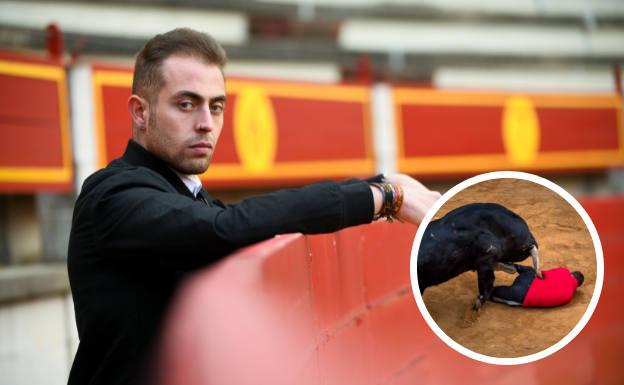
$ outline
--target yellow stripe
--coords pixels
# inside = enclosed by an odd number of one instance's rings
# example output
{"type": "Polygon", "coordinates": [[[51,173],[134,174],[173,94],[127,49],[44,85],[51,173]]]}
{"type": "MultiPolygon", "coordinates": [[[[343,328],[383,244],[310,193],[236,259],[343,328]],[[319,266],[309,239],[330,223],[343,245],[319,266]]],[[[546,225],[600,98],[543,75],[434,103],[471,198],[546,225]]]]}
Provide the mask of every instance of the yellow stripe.
{"type": "MultiPolygon", "coordinates": [[[[333,85],[322,85],[298,83],[266,82],[261,82],[234,80],[228,80],[226,84],[227,88],[227,92],[235,94],[240,92],[246,87],[252,86],[263,88],[269,96],[307,99],[341,101],[370,102],[370,91],[367,87],[359,86],[333,85]]],[[[94,74],[94,84],[101,85],[127,87],[131,87],[133,76],[131,72],[96,70],[94,74]]]]}
{"type": "Polygon", "coordinates": [[[394,102],[394,112],[395,128],[397,148],[397,155],[399,159],[404,157],[404,133],[403,120],[401,108],[400,104],[394,102]]]}
{"type": "Polygon", "coordinates": [[[276,97],[303,99],[353,102],[366,103],[370,102],[370,89],[366,87],[360,86],[332,85],[321,85],[297,83],[265,82],[259,82],[232,80],[228,80],[226,84],[227,92],[233,94],[239,93],[246,87],[253,86],[263,88],[269,96],[276,97]]]}
{"type": "Polygon", "coordinates": [[[95,70],[93,74],[93,79],[94,83],[100,86],[102,85],[124,87],[132,87],[133,75],[131,72],[112,71],[100,70],[95,70]]]}
{"type": "Polygon", "coordinates": [[[624,158],[620,150],[598,150],[596,151],[574,151],[546,152],[540,153],[534,163],[524,166],[519,166],[511,162],[505,154],[495,155],[474,155],[440,156],[416,157],[404,158],[397,160],[400,172],[423,174],[478,172],[494,170],[509,170],[562,169],[619,166],[624,165],[624,158]]]}
{"type": "Polygon", "coordinates": [[[213,164],[206,173],[201,176],[202,179],[207,181],[214,180],[268,179],[300,178],[315,177],[328,178],[349,176],[357,174],[370,174],[374,172],[374,162],[369,159],[355,159],[351,160],[319,161],[295,162],[286,162],[275,164],[271,169],[266,172],[258,173],[248,171],[238,164],[213,164]]]}
{"type": "Polygon", "coordinates": [[[106,146],[107,146],[105,133],[104,112],[102,90],[101,84],[96,81],[96,76],[94,76],[93,83],[93,98],[95,110],[95,131],[97,151],[96,157],[98,169],[106,166],[106,146]]]}
{"type": "Polygon", "coordinates": [[[58,81],[65,78],[64,68],[55,65],[35,64],[23,62],[0,60],[0,73],[8,75],[38,79],[51,80],[56,80],[58,81]]]}
{"type": "Polygon", "coordinates": [[[50,183],[54,182],[61,183],[66,183],[71,182],[72,176],[72,172],[70,168],[54,168],[32,167],[0,167],[0,181],[4,182],[19,183],[50,183]]]}
{"type": "Polygon", "coordinates": [[[536,107],[547,108],[620,108],[621,103],[621,99],[618,95],[612,94],[589,95],[575,94],[534,94],[512,93],[446,91],[423,89],[396,88],[392,91],[395,104],[416,105],[428,105],[465,106],[474,106],[495,107],[504,106],[505,102],[509,97],[521,95],[531,98],[536,107]]]}
{"type": "Polygon", "coordinates": [[[616,95],[594,95],[590,96],[574,95],[560,95],[556,96],[538,95],[528,95],[533,101],[535,106],[541,108],[569,108],[592,109],[619,109],[621,104],[621,98],[616,95]]]}
{"type": "Polygon", "coordinates": [[[72,177],[72,156],[70,136],[68,99],[67,84],[65,80],[65,74],[63,73],[62,79],[59,79],[58,86],[59,112],[61,139],[62,163],[63,168],[70,176],[70,180],[72,177]]]}
{"type": "Polygon", "coordinates": [[[618,141],[620,153],[620,155],[624,160],[624,106],[622,103],[622,99],[620,99],[620,107],[617,112],[618,134],[618,141]]]}

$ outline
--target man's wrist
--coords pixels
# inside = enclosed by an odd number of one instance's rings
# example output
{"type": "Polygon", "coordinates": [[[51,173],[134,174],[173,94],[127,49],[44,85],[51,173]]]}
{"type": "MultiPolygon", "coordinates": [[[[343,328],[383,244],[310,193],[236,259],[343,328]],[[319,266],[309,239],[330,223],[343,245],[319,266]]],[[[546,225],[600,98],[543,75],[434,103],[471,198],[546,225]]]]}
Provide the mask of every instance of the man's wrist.
{"type": "Polygon", "coordinates": [[[373,217],[376,217],[380,212],[382,208],[383,202],[383,194],[380,189],[379,189],[371,184],[369,186],[371,190],[373,197],[373,207],[374,205],[373,217]]]}
{"type": "Polygon", "coordinates": [[[374,219],[385,218],[391,222],[396,219],[403,203],[404,195],[403,189],[400,185],[396,185],[385,182],[383,183],[370,183],[373,193],[379,192],[381,200],[381,206],[379,209],[375,208],[374,219]]]}

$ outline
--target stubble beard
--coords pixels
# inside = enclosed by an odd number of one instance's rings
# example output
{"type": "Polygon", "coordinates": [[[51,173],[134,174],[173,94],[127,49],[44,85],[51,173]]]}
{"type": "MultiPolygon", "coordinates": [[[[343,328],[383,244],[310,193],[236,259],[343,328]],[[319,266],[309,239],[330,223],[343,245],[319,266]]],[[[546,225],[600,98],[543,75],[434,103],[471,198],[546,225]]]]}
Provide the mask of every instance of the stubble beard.
{"type": "MultiPolygon", "coordinates": [[[[173,147],[168,140],[163,140],[162,135],[157,138],[158,144],[158,150],[154,149],[149,149],[152,153],[168,164],[168,166],[180,173],[188,175],[195,175],[202,174],[207,171],[211,163],[214,152],[214,149],[208,153],[206,158],[186,158],[184,152],[186,149],[186,144],[179,152],[171,154],[166,150],[173,147]]],[[[150,121],[151,129],[157,132],[164,132],[158,121],[155,113],[150,113],[150,121]]]]}
{"type": "Polygon", "coordinates": [[[212,156],[211,152],[206,160],[205,158],[199,159],[184,159],[174,164],[170,165],[179,172],[188,175],[195,174],[193,175],[202,174],[207,171],[211,162],[212,156]]]}

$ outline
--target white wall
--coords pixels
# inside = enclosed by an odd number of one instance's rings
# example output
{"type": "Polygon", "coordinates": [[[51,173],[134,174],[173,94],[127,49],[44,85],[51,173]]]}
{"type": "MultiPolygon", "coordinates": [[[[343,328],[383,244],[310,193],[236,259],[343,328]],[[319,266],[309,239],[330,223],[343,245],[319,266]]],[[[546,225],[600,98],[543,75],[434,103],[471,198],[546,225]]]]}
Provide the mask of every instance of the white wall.
{"type": "Polygon", "coordinates": [[[34,385],[43,384],[47,385],[66,384],[69,371],[76,347],[75,326],[71,297],[67,295],[50,297],[23,302],[0,304],[0,385],[34,385]]]}

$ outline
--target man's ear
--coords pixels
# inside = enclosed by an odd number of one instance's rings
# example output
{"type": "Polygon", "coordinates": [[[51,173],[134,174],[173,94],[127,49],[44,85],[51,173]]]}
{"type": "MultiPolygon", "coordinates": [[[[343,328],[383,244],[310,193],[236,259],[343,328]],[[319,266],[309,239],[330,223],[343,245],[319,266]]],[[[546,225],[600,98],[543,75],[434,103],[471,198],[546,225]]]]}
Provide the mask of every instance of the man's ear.
{"type": "Polygon", "coordinates": [[[148,114],[148,103],[138,95],[134,94],[129,97],[128,102],[128,110],[131,116],[133,122],[135,126],[142,130],[144,130],[146,126],[146,121],[148,114]]]}

